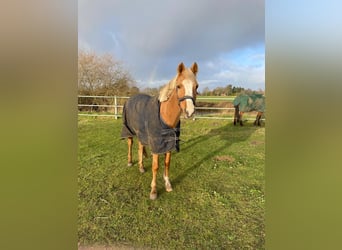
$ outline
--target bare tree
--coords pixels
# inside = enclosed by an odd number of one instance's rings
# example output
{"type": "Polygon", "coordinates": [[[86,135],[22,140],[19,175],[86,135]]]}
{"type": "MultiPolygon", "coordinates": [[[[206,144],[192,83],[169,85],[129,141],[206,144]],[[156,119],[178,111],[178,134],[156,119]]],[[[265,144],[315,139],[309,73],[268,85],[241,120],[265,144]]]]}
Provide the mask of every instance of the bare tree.
{"type": "MultiPolygon", "coordinates": [[[[135,82],[129,73],[120,62],[114,59],[112,55],[108,54],[98,55],[93,52],[88,52],[80,50],[78,54],[78,91],[80,95],[101,96],[123,96],[132,95],[138,93],[139,89],[135,86],[135,82]]],[[[79,98],[79,102],[83,104],[93,104],[97,105],[102,104],[113,105],[113,100],[106,98],[79,98]]],[[[92,109],[101,110],[107,110],[107,107],[100,107],[97,106],[89,108],[83,108],[86,110],[92,109]]]]}
{"type": "Polygon", "coordinates": [[[125,70],[121,62],[114,60],[111,54],[97,55],[93,52],[87,52],[80,49],[78,56],[78,82],[79,94],[90,95],[128,95],[133,87],[136,93],[136,86],[134,86],[135,82],[127,70],[125,70]]]}

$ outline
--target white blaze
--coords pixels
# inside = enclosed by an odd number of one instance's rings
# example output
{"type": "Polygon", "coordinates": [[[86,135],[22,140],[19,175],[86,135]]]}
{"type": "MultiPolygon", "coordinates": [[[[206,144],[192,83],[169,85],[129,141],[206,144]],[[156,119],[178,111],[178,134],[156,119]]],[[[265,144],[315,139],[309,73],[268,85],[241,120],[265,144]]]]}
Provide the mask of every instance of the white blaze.
{"type": "MultiPolygon", "coordinates": [[[[188,96],[193,96],[193,94],[192,81],[188,80],[184,80],[183,83],[183,85],[185,89],[185,95],[188,96]]],[[[192,100],[190,99],[186,99],[186,112],[189,117],[194,113],[195,109],[195,107],[192,100]]]]}

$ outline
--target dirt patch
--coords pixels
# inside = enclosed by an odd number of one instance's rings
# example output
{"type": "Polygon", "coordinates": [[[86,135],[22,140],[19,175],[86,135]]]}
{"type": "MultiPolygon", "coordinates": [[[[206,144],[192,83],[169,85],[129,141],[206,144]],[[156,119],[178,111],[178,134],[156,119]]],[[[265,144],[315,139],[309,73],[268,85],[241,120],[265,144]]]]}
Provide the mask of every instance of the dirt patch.
{"type": "Polygon", "coordinates": [[[258,145],[264,144],[264,141],[251,141],[250,144],[253,145],[257,146],[258,145]]]}
{"type": "Polygon", "coordinates": [[[231,163],[233,163],[235,160],[235,158],[231,156],[227,155],[223,156],[218,156],[214,157],[214,160],[219,161],[225,161],[231,163]]]}

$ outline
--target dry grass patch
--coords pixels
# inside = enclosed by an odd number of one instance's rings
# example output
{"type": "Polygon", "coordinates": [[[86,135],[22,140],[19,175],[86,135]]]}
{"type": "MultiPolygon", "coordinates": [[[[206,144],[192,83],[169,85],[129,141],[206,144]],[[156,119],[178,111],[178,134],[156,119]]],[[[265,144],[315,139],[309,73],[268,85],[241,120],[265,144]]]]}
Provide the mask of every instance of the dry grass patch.
{"type": "Polygon", "coordinates": [[[216,161],[224,161],[230,163],[231,163],[235,162],[235,158],[231,156],[227,155],[223,155],[225,156],[215,156],[214,159],[216,161]]]}

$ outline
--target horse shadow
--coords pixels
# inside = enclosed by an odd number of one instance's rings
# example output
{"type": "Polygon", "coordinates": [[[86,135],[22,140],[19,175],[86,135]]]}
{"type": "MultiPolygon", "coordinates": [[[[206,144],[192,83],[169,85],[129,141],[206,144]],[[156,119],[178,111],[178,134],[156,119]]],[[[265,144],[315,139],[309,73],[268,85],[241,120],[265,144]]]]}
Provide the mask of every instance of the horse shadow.
{"type": "Polygon", "coordinates": [[[184,143],[185,145],[181,148],[181,152],[185,152],[186,153],[192,150],[194,145],[201,144],[205,144],[209,136],[219,136],[220,141],[224,141],[223,145],[211,149],[199,159],[196,161],[177,176],[173,178],[172,183],[174,187],[180,184],[188,175],[199,167],[203,163],[211,159],[220,154],[224,149],[228,148],[235,143],[247,140],[256,130],[260,129],[260,127],[251,126],[237,127],[232,126],[232,124],[228,123],[226,125],[211,129],[210,131],[205,134],[199,135],[190,139],[184,143]],[[231,139],[233,133],[234,135],[234,140],[231,139]]]}

